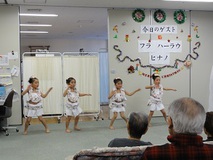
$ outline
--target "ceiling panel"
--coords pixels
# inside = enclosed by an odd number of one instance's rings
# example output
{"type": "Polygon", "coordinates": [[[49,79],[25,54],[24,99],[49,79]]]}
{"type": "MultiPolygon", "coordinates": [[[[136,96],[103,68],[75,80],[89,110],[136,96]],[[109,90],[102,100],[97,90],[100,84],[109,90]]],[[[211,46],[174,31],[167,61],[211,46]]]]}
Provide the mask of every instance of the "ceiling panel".
{"type": "Polygon", "coordinates": [[[58,14],[58,17],[52,17],[47,18],[43,17],[20,17],[21,23],[29,23],[31,22],[41,24],[52,24],[52,27],[21,27],[21,30],[38,30],[47,31],[50,33],[43,35],[23,34],[20,36],[23,38],[35,37],[36,38],[97,38],[107,39],[107,8],[133,8],[131,9],[139,8],[143,8],[154,9],[158,8],[165,9],[175,9],[196,10],[200,10],[213,11],[213,3],[199,3],[167,2],[160,0],[6,0],[10,4],[16,4],[21,6],[20,13],[47,13],[58,14]]]}

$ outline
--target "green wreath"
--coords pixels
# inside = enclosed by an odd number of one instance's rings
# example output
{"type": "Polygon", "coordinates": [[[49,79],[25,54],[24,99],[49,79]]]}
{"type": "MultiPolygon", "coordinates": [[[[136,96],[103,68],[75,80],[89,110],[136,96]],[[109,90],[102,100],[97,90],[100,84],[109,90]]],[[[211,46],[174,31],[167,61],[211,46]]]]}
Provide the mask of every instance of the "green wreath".
{"type": "Polygon", "coordinates": [[[144,11],[140,9],[135,9],[137,10],[134,10],[132,14],[132,18],[137,22],[141,22],[145,19],[145,15],[144,11]]]}
{"type": "Polygon", "coordinates": [[[186,16],[185,11],[183,10],[176,10],[174,13],[174,19],[177,24],[183,24],[185,22],[186,16]]]}
{"type": "Polygon", "coordinates": [[[157,23],[161,23],[165,21],[166,19],[166,14],[163,10],[159,9],[155,11],[154,14],[154,19],[157,23]]]}

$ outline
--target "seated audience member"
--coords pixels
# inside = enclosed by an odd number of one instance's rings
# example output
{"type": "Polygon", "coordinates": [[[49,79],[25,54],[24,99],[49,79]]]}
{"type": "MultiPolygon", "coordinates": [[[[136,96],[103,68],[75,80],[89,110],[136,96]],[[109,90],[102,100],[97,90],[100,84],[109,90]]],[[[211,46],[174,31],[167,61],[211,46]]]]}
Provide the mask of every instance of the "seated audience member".
{"type": "Polygon", "coordinates": [[[207,139],[204,141],[213,141],[213,112],[207,112],[206,115],[206,120],[204,124],[204,131],[207,136],[207,139]]]}
{"type": "Polygon", "coordinates": [[[108,147],[126,147],[138,146],[147,145],[151,145],[151,143],[149,142],[145,142],[140,140],[142,136],[142,135],[146,133],[148,129],[148,117],[147,115],[142,113],[138,113],[132,112],[129,116],[127,124],[127,128],[129,136],[129,138],[116,138],[111,141],[108,145],[108,147]]]}
{"type": "Polygon", "coordinates": [[[204,144],[202,138],[199,134],[202,132],[204,125],[206,115],[205,111],[203,107],[200,103],[195,100],[191,98],[181,98],[176,100],[169,106],[168,111],[168,127],[170,135],[167,138],[171,144],[166,144],[158,146],[148,147],[146,149],[142,156],[142,160],[213,160],[213,145],[208,144],[204,144]]]}

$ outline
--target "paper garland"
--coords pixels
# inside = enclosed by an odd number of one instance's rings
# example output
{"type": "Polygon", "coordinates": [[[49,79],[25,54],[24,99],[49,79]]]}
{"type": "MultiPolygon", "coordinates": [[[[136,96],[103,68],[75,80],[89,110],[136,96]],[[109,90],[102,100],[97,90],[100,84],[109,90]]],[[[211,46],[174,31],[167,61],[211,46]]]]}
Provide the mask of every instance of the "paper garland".
{"type": "MultiPolygon", "coordinates": [[[[167,78],[177,74],[184,69],[184,66],[181,67],[181,68],[169,74],[162,75],[161,78],[167,78]]],[[[141,75],[145,77],[150,78],[152,77],[152,75],[145,73],[141,71],[138,71],[139,75],[141,75]]]]}
{"type": "Polygon", "coordinates": [[[178,59],[176,59],[173,65],[166,65],[159,67],[154,66],[149,64],[150,65],[143,65],[141,61],[141,58],[139,58],[133,59],[128,56],[126,56],[122,59],[119,57],[122,55],[122,51],[118,48],[118,45],[114,45],[113,48],[115,50],[119,52],[119,54],[115,57],[117,58],[119,62],[123,62],[127,59],[131,61],[129,62],[138,62],[140,66],[140,67],[145,68],[161,69],[166,68],[177,68],[178,61],[179,62],[185,63],[190,58],[194,60],[196,60],[199,56],[199,54],[195,51],[200,47],[201,43],[200,42],[196,42],[195,45],[194,49],[193,47],[193,52],[195,55],[194,57],[192,54],[188,54],[185,58],[184,60],[178,59]]]}

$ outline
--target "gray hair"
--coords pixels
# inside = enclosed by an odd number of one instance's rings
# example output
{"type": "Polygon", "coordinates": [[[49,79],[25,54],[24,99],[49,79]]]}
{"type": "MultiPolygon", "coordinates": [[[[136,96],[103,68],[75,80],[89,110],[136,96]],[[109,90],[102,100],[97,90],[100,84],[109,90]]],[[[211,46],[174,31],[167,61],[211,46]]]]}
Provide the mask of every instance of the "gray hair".
{"type": "Polygon", "coordinates": [[[148,116],[145,114],[140,112],[138,113],[132,112],[129,116],[128,124],[129,128],[129,135],[132,137],[137,138],[141,138],[142,135],[145,134],[148,126],[148,116]]]}
{"type": "Polygon", "coordinates": [[[199,134],[201,133],[203,129],[206,116],[205,110],[203,106],[197,101],[191,98],[181,98],[176,100],[171,103],[168,109],[168,114],[171,118],[172,119],[173,127],[175,133],[188,133],[199,134]]]}

